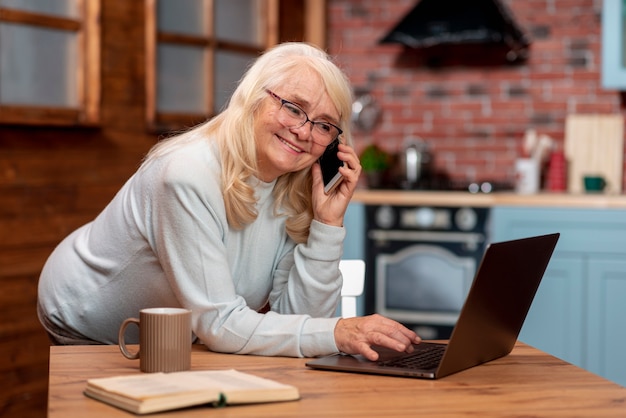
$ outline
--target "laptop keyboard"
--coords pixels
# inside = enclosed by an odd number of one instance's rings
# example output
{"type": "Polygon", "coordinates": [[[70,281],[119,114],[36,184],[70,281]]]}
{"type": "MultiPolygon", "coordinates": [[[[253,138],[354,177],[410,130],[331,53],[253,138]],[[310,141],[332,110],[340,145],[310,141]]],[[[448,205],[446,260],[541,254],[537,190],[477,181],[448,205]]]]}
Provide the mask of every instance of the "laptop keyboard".
{"type": "Polygon", "coordinates": [[[379,362],[380,365],[390,367],[398,367],[412,369],[429,369],[436,368],[440,362],[446,348],[446,345],[425,345],[421,347],[418,345],[413,353],[400,357],[385,361],[379,362]]]}

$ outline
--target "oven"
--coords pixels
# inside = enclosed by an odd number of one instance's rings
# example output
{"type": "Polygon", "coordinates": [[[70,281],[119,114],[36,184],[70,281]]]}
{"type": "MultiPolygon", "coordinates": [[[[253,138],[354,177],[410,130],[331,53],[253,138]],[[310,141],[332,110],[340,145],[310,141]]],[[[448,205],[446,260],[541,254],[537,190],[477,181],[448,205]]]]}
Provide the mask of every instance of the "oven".
{"type": "Polygon", "coordinates": [[[396,320],[413,329],[424,339],[445,339],[449,338],[470,287],[486,246],[490,212],[488,207],[447,207],[368,205],[366,209],[366,253],[367,271],[365,293],[365,313],[377,313],[396,320]]]}

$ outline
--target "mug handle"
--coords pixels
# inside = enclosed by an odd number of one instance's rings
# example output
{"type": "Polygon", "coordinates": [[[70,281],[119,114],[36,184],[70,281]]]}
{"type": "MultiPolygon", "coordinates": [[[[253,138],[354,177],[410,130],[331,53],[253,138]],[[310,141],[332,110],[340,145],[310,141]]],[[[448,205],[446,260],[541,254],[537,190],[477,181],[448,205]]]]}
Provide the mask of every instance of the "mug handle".
{"type": "Polygon", "coordinates": [[[127,318],[122,324],[119,331],[118,338],[119,343],[118,343],[121,353],[127,358],[132,360],[140,358],[139,357],[140,350],[134,353],[128,352],[125,341],[125,333],[127,326],[131,324],[131,323],[135,323],[139,328],[139,319],[135,318],[127,318]]]}

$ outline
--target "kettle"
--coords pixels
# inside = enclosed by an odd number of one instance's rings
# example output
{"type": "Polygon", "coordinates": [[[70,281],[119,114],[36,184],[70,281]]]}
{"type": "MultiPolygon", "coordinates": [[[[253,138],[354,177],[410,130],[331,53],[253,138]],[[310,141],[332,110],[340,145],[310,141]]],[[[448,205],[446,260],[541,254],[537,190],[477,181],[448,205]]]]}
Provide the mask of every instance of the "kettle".
{"type": "Polygon", "coordinates": [[[407,144],[402,152],[397,155],[396,160],[396,173],[395,177],[397,185],[401,188],[406,189],[411,189],[418,188],[420,184],[429,178],[432,164],[432,156],[428,146],[423,140],[409,140],[407,144]]]}

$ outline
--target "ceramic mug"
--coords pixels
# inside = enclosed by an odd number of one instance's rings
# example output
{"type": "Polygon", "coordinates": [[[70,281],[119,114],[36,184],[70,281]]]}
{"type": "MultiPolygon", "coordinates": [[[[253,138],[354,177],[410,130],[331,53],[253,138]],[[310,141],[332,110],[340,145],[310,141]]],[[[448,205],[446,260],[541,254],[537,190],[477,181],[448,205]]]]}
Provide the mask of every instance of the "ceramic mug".
{"type": "Polygon", "coordinates": [[[607,183],[604,177],[595,175],[588,175],[583,177],[584,187],[585,191],[590,192],[600,192],[604,190],[607,185],[607,183]]]}
{"type": "Polygon", "coordinates": [[[515,189],[517,193],[524,194],[533,194],[539,192],[540,180],[539,165],[536,159],[529,158],[521,158],[516,160],[515,164],[516,182],[515,189]]]}
{"type": "Polygon", "coordinates": [[[119,346],[123,355],[129,359],[140,359],[140,371],[149,373],[156,372],[172,372],[189,370],[191,365],[191,348],[192,342],[191,319],[191,311],[183,308],[149,308],[141,310],[139,319],[135,318],[128,318],[122,324],[119,331],[119,346]],[[139,328],[139,350],[133,354],[127,349],[125,341],[125,332],[127,327],[132,324],[136,324],[139,328]]]}

